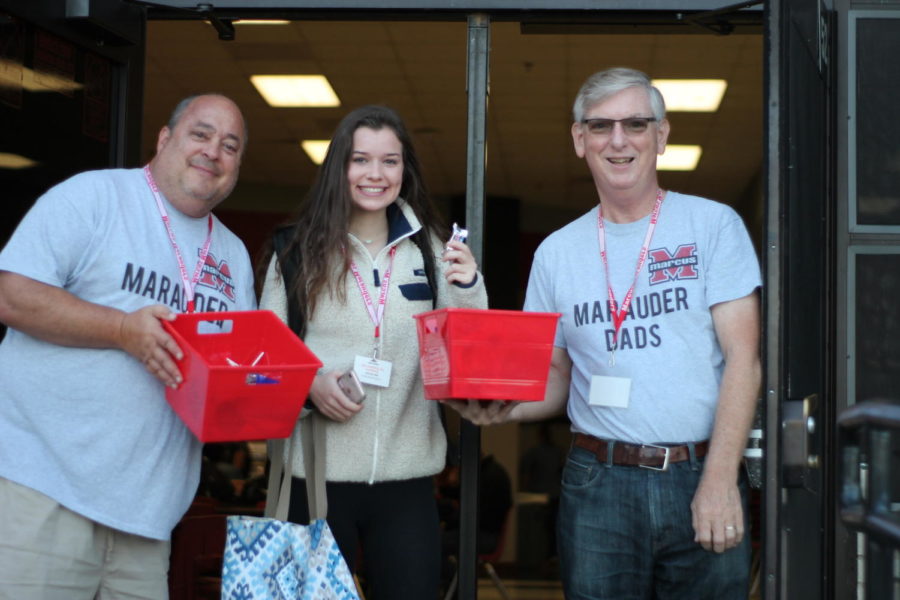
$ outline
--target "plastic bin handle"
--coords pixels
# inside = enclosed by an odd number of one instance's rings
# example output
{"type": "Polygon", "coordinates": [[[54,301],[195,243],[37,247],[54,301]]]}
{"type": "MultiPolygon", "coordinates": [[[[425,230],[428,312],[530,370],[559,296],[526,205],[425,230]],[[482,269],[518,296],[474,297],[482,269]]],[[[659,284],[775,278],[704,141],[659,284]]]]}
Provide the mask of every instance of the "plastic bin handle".
{"type": "Polygon", "coordinates": [[[236,324],[241,314],[249,314],[254,311],[237,311],[225,313],[212,311],[214,312],[207,312],[183,313],[177,316],[178,321],[193,329],[197,334],[206,335],[211,335],[233,333],[236,324]],[[222,328],[217,327],[215,331],[203,327],[203,323],[213,323],[216,322],[223,322],[222,328]]]}

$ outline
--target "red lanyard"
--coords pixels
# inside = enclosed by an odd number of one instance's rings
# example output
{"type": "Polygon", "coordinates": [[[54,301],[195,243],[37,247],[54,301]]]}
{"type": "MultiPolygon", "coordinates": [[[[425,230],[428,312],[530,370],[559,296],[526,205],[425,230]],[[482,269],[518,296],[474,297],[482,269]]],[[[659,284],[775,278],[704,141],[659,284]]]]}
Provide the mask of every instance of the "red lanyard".
{"type": "Polygon", "coordinates": [[[152,175],[149,165],[145,165],[144,172],[146,180],[153,194],[161,217],[166,229],[176,257],[187,301],[187,313],[194,313],[194,290],[204,267],[211,243],[213,224],[213,219],[211,213],[208,217],[208,232],[206,240],[201,250],[195,270],[192,278],[188,278],[186,267],[177,243],[176,238],[158,188],[152,175]]]}
{"type": "Polygon", "coordinates": [[[658,189],[655,205],[651,214],[647,231],[638,258],[633,281],[624,298],[620,310],[617,309],[617,304],[609,273],[605,231],[602,213],[602,202],[598,207],[598,235],[601,259],[603,263],[608,289],[608,300],[609,308],[613,318],[614,325],[613,348],[610,360],[611,367],[615,362],[614,355],[618,342],[618,334],[630,306],[637,281],[649,251],[649,246],[658,220],[663,198],[663,191],[658,189]]]}
{"type": "Polygon", "coordinates": [[[390,278],[393,267],[394,258],[396,253],[396,246],[393,246],[390,251],[390,260],[389,265],[382,278],[381,285],[381,292],[379,298],[377,307],[373,304],[372,299],[364,282],[354,261],[351,261],[350,267],[355,278],[370,317],[375,327],[374,336],[377,344],[380,337],[380,328],[383,318],[385,309],[390,278]]]}

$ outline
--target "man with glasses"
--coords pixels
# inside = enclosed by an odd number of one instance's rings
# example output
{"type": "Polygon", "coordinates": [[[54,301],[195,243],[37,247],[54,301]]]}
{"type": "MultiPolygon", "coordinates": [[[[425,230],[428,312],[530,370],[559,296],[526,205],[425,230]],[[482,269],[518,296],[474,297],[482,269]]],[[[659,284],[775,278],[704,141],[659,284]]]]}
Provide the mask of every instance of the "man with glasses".
{"type": "Polygon", "coordinates": [[[449,403],[477,424],[543,419],[566,408],[575,434],[563,474],[558,529],[561,571],[567,598],[617,600],[659,599],[728,600],[748,597],[749,541],[747,534],[746,485],[740,466],[759,391],[758,312],[759,265],[745,226],[733,209],[716,202],[659,188],[655,158],[664,152],[670,129],[662,96],[643,72],[618,67],[592,75],[581,88],[575,102],[572,135],[576,154],[587,162],[600,202],[591,211],[548,237],[536,251],[526,295],[525,311],[561,312],[544,403],[449,403]]]}

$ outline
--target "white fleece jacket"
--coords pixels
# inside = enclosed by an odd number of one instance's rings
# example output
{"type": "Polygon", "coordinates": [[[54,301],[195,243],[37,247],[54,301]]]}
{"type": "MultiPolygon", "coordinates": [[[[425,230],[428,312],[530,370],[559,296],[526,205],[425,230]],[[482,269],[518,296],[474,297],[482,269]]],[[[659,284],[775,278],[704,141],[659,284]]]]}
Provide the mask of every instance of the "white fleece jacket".
{"type": "MultiPolygon", "coordinates": [[[[424,270],[422,253],[409,236],[421,227],[412,210],[401,198],[389,208],[390,241],[374,260],[361,242],[351,235],[347,244],[375,303],[381,292],[374,282],[376,269],[379,285],[390,260],[390,247],[397,246],[381,330],[382,346],[380,358],[392,362],[390,385],[386,389],[365,384],[367,394],[362,411],[343,424],[315,414],[326,427],[326,480],[344,482],[374,482],[407,479],[434,475],[444,467],[446,439],[439,417],[439,403],[424,398],[418,355],[415,314],[432,310],[432,300],[424,270]]],[[[315,313],[309,321],[304,342],[323,361],[325,371],[351,369],[357,355],[372,356],[374,328],[354,277],[351,272],[345,279],[346,303],[326,293],[320,297],[315,313]]],[[[433,239],[431,245],[435,258],[438,307],[487,308],[487,296],[481,273],[471,287],[448,284],[443,275],[445,264],[440,260],[445,241],[433,239]]],[[[287,321],[287,297],[277,262],[273,256],[265,281],[259,308],[273,310],[282,320],[287,321]]],[[[292,472],[294,476],[305,477],[298,425],[293,434],[294,461],[292,472]]]]}

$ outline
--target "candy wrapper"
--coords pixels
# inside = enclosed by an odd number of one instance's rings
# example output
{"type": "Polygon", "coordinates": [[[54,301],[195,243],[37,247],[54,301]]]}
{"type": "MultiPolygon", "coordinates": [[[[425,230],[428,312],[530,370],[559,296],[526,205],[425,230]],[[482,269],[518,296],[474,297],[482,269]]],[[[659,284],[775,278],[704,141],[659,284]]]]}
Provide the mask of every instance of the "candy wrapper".
{"type": "MultiPolygon", "coordinates": [[[[465,243],[468,235],[467,229],[461,228],[454,222],[452,226],[452,234],[449,241],[457,241],[465,243]]],[[[451,250],[448,244],[445,250],[451,250]]]]}

